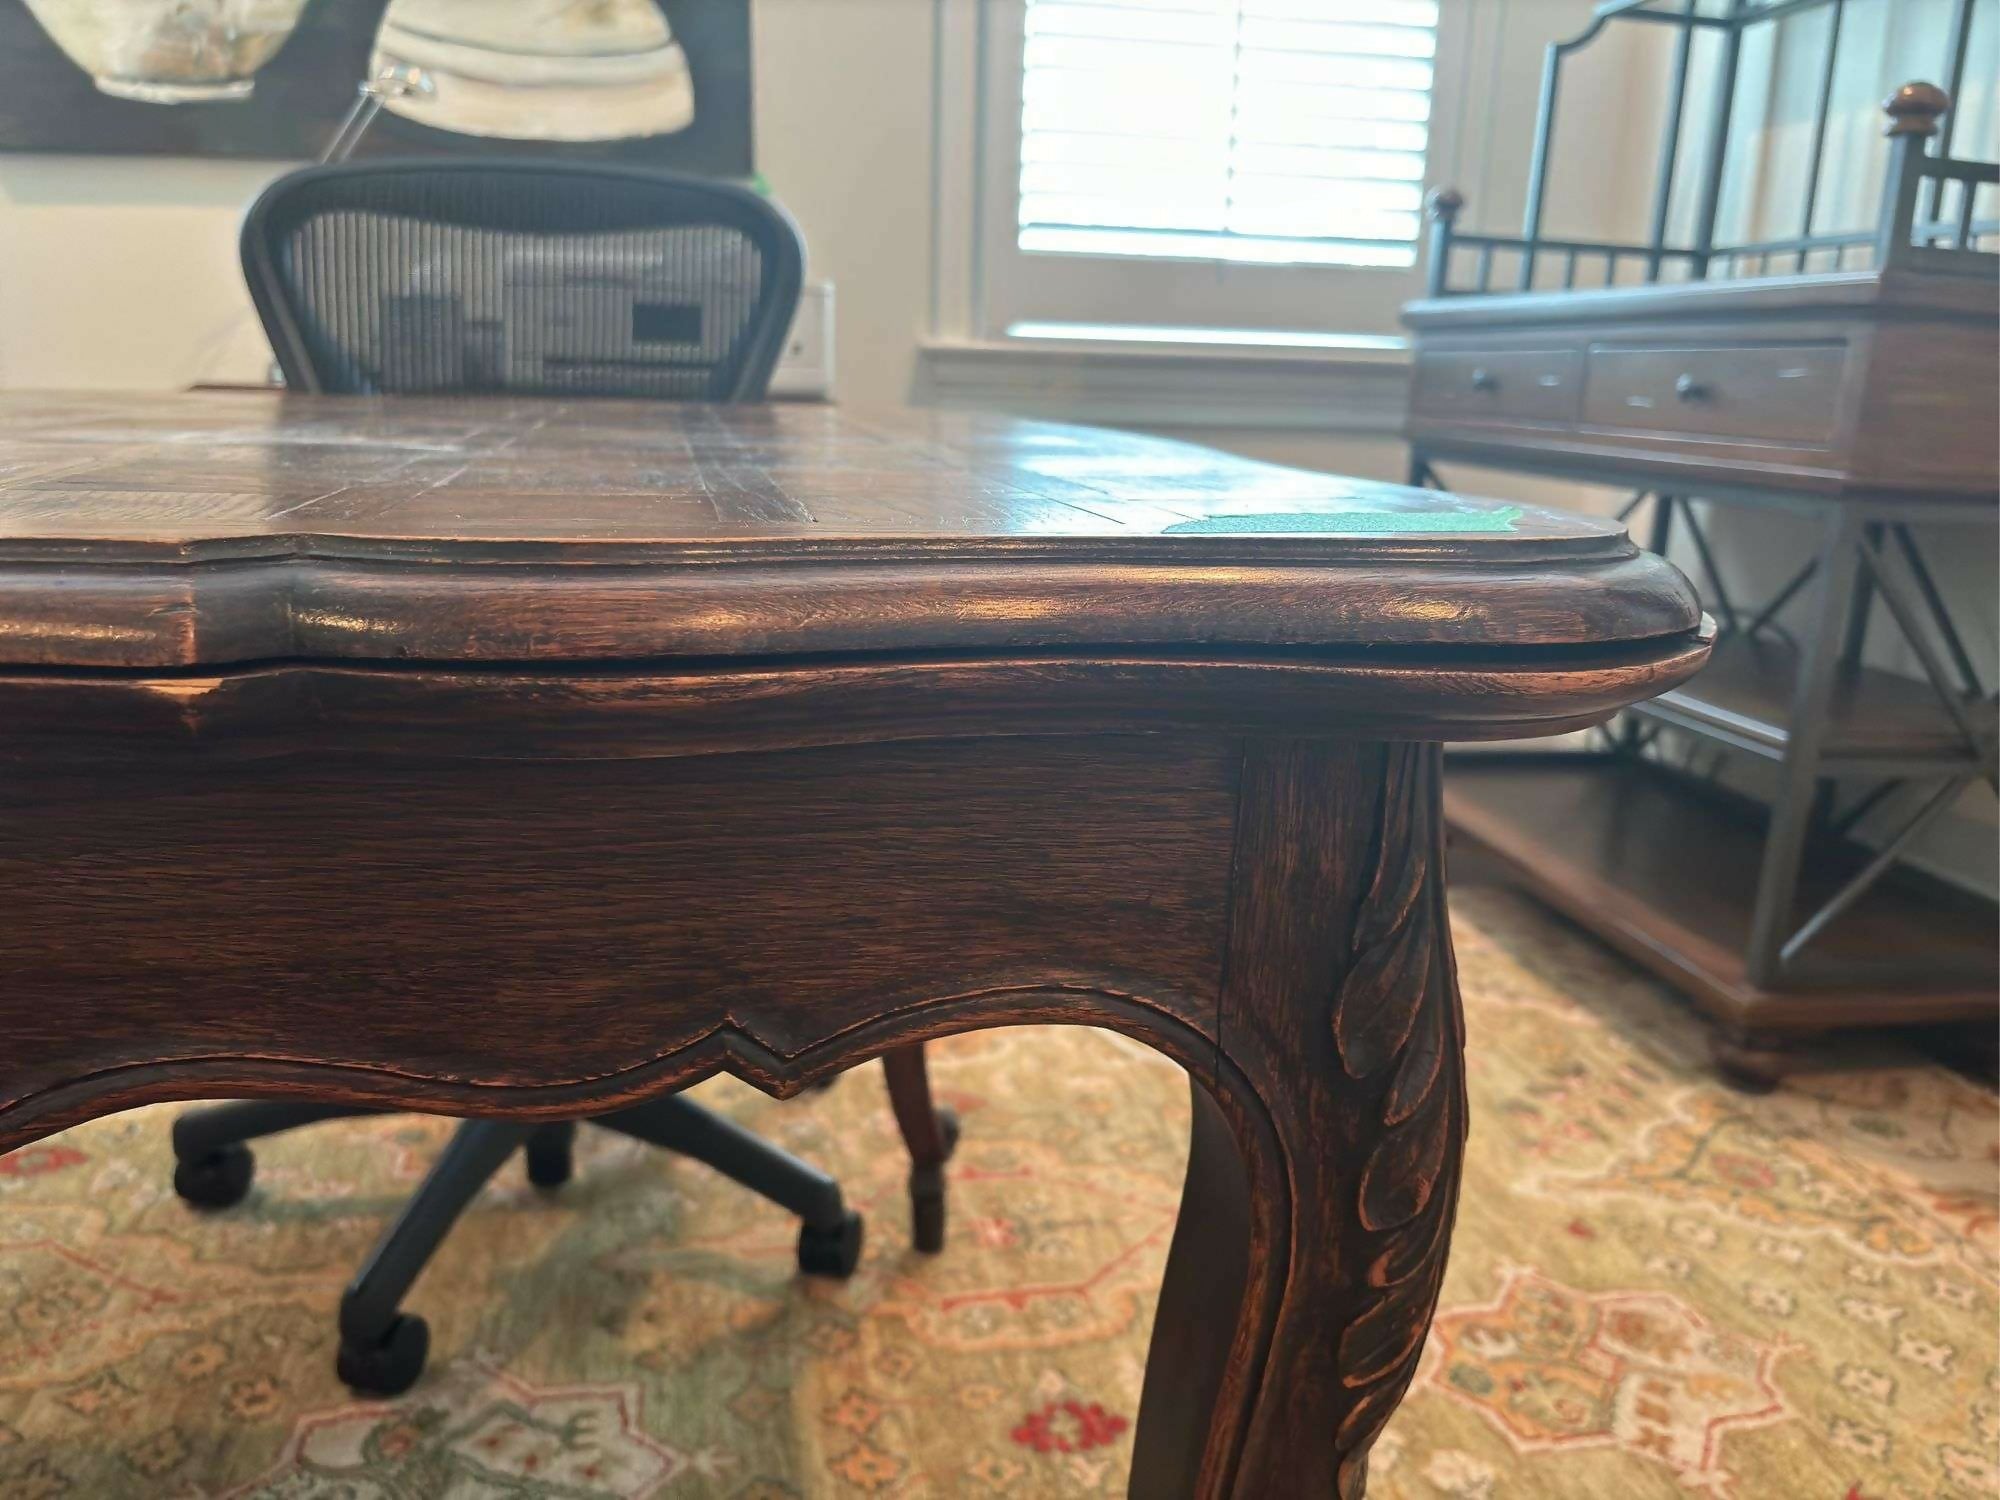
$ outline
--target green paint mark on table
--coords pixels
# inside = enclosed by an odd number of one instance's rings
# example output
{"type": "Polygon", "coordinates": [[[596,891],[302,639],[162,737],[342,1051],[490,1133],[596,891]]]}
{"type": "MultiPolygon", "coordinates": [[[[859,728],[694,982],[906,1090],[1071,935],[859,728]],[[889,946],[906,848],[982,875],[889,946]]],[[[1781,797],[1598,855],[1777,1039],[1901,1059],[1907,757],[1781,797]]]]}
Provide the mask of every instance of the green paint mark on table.
{"type": "Polygon", "coordinates": [[[1311,534],[1356,535],[1502,533],[1512,532],[1522,512],[1520,507],[1501,507],[1433,510],[1357,510],[1318,512],[1278,512],[1217,515],[1175,523],[1164,528],[1166,534],[1311,534]]]}

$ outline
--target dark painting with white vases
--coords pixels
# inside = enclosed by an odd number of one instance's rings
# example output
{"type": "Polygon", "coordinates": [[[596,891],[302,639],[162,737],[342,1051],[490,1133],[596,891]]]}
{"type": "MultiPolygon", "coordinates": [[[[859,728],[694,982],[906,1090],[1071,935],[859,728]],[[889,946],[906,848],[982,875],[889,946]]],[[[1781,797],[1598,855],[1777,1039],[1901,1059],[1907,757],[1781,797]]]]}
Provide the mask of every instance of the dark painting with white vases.
{"type": "Polygon", "coordinates": [[[544,153],[637,162],[727,177],[752,174],[749,0],[0,0],[0,150],[312,159],[322,155],[366,80],[380,80],[384,109],[362,138],[357,156],[467,152],[544,153]]]}

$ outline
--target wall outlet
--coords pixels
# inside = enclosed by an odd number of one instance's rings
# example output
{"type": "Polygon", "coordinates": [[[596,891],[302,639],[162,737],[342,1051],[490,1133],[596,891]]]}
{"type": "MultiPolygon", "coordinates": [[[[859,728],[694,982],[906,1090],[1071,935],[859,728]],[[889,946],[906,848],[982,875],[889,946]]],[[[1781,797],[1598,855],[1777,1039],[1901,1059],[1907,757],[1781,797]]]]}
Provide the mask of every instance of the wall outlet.
{"type": "Polygon", "coordinates": [[[768,389],[770,397],[809,400],[831,400],[833,392],[834,362],[834,285],[830,282],[817,282],[803,286],[797,311],[784,348],[775,367],[768,389]]]}

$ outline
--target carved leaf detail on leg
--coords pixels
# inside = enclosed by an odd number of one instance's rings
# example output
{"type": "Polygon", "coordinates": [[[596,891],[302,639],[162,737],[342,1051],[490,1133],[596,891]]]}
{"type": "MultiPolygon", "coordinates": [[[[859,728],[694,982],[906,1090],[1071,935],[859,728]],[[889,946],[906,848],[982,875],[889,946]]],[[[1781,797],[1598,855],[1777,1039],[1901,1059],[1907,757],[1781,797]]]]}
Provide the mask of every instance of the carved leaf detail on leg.
{"type": "Polygon", "coordinates": [[[1358,1197],[1359,1216],[1362,1226],[1369,1231],[1386,1231],[1408,1225],[1424,1214],[1438,1186],[1449,1141],[1448,1106],[1442,1098],[1434,1098],[1423,1111],[1402,1125],[1391,1129],[1373,1151],[1362,1173],[1358,1197]]]}
{"type": "Polygon", "coordinates": [[[1359,1079],[1374,1075],[1403,1049],[1428,989],[1432,958],[1431,921],[1423,896],[1430,851],[1419,834],[1423,745],[1396,745],[1388,751],[1390,762],[1377,835],[1373,876],[1357,916],[1349,966],[1334,1001],[1333,1022],[1337,1050],[1348,1076],[1359,1079]]]}
{"type": "Polygon", "coordinates": [[[1398,745],[1388,748],[1385,793],[1374,843],[1372,876],[1355,917],[1349,965],[1334,997],[1333,1030],[1343,1070],[1358,1083],[1381,1083],[1377,1135],[1355,1186],[1354,1222],[1365,1272],[1354,1303],[1362,1310],[1340,1331],[1341,1383],[1356,1393],[1336,1436],[1345,1463],[1359,1465],[1414,1373],[1437,1297],[1455,1207],[1459,1157],[1465,1127],[1463,1094],[1458,1082],[1462,1035],[1445,918],[1437,803],[1441,753],[1436,746],[1398,745]]]}
{"type": "Polygon", "coordinates": [[[1446,1019],[1446,1006],[1427,1004],[1422,1007],[1408,1044],[1404,1050],[1384,1106],[1383,1117],[1386,1124],[1397,1127],[1411,1118],[1431,1097],[1444,1058],[1446,1019]]]}

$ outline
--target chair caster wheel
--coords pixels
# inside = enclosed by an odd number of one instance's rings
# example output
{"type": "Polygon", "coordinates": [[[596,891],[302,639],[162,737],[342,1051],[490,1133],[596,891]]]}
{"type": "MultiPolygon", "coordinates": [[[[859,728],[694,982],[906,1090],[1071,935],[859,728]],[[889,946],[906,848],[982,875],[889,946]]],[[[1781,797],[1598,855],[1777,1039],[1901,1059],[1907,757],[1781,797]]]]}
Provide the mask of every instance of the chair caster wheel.
{"type": "Polygon", "coordinates": [[[233,1142],[197,1158],[177,1162],[173,1177],[173,1187],[178,1196],[190,1206],[203,1210],[220,1210],[236,1205],[247,1195],[254,1175],[255,1163],[253,1153],[243,1144],[233,1142]]]}
{"type": "Polygon", "coordinates": [[[567,1123],[538,1129],[529,1136],[524,1149],[527,1177],[533,1186],[546,1190],[554,1190],[566,1184],[571,1178],[573,1171],[573,1145],[576,1126],[567,1123]]]}
{"type": "Polygon", "coordinates": [[[864,1227],[861,1214],[848,1209],[837,1226],[831,1229],[819,1229],[809,1224],[801,1225],[797,1257],[800,1271],[806,1274],[840,1278],[850,1277],[858,1265],[863,1245],[864,1227]]]}
{"type": "Polygon", "coordinates": [[[363,1346],[343,1340],[336,1357],[336,1374],[341,1381],[358,1394],[391,1398],[407,1391],[419,1379],[428,1357],[428,1328],[422,1317],[399,1313],[380,1340],[363,1346]]]}

